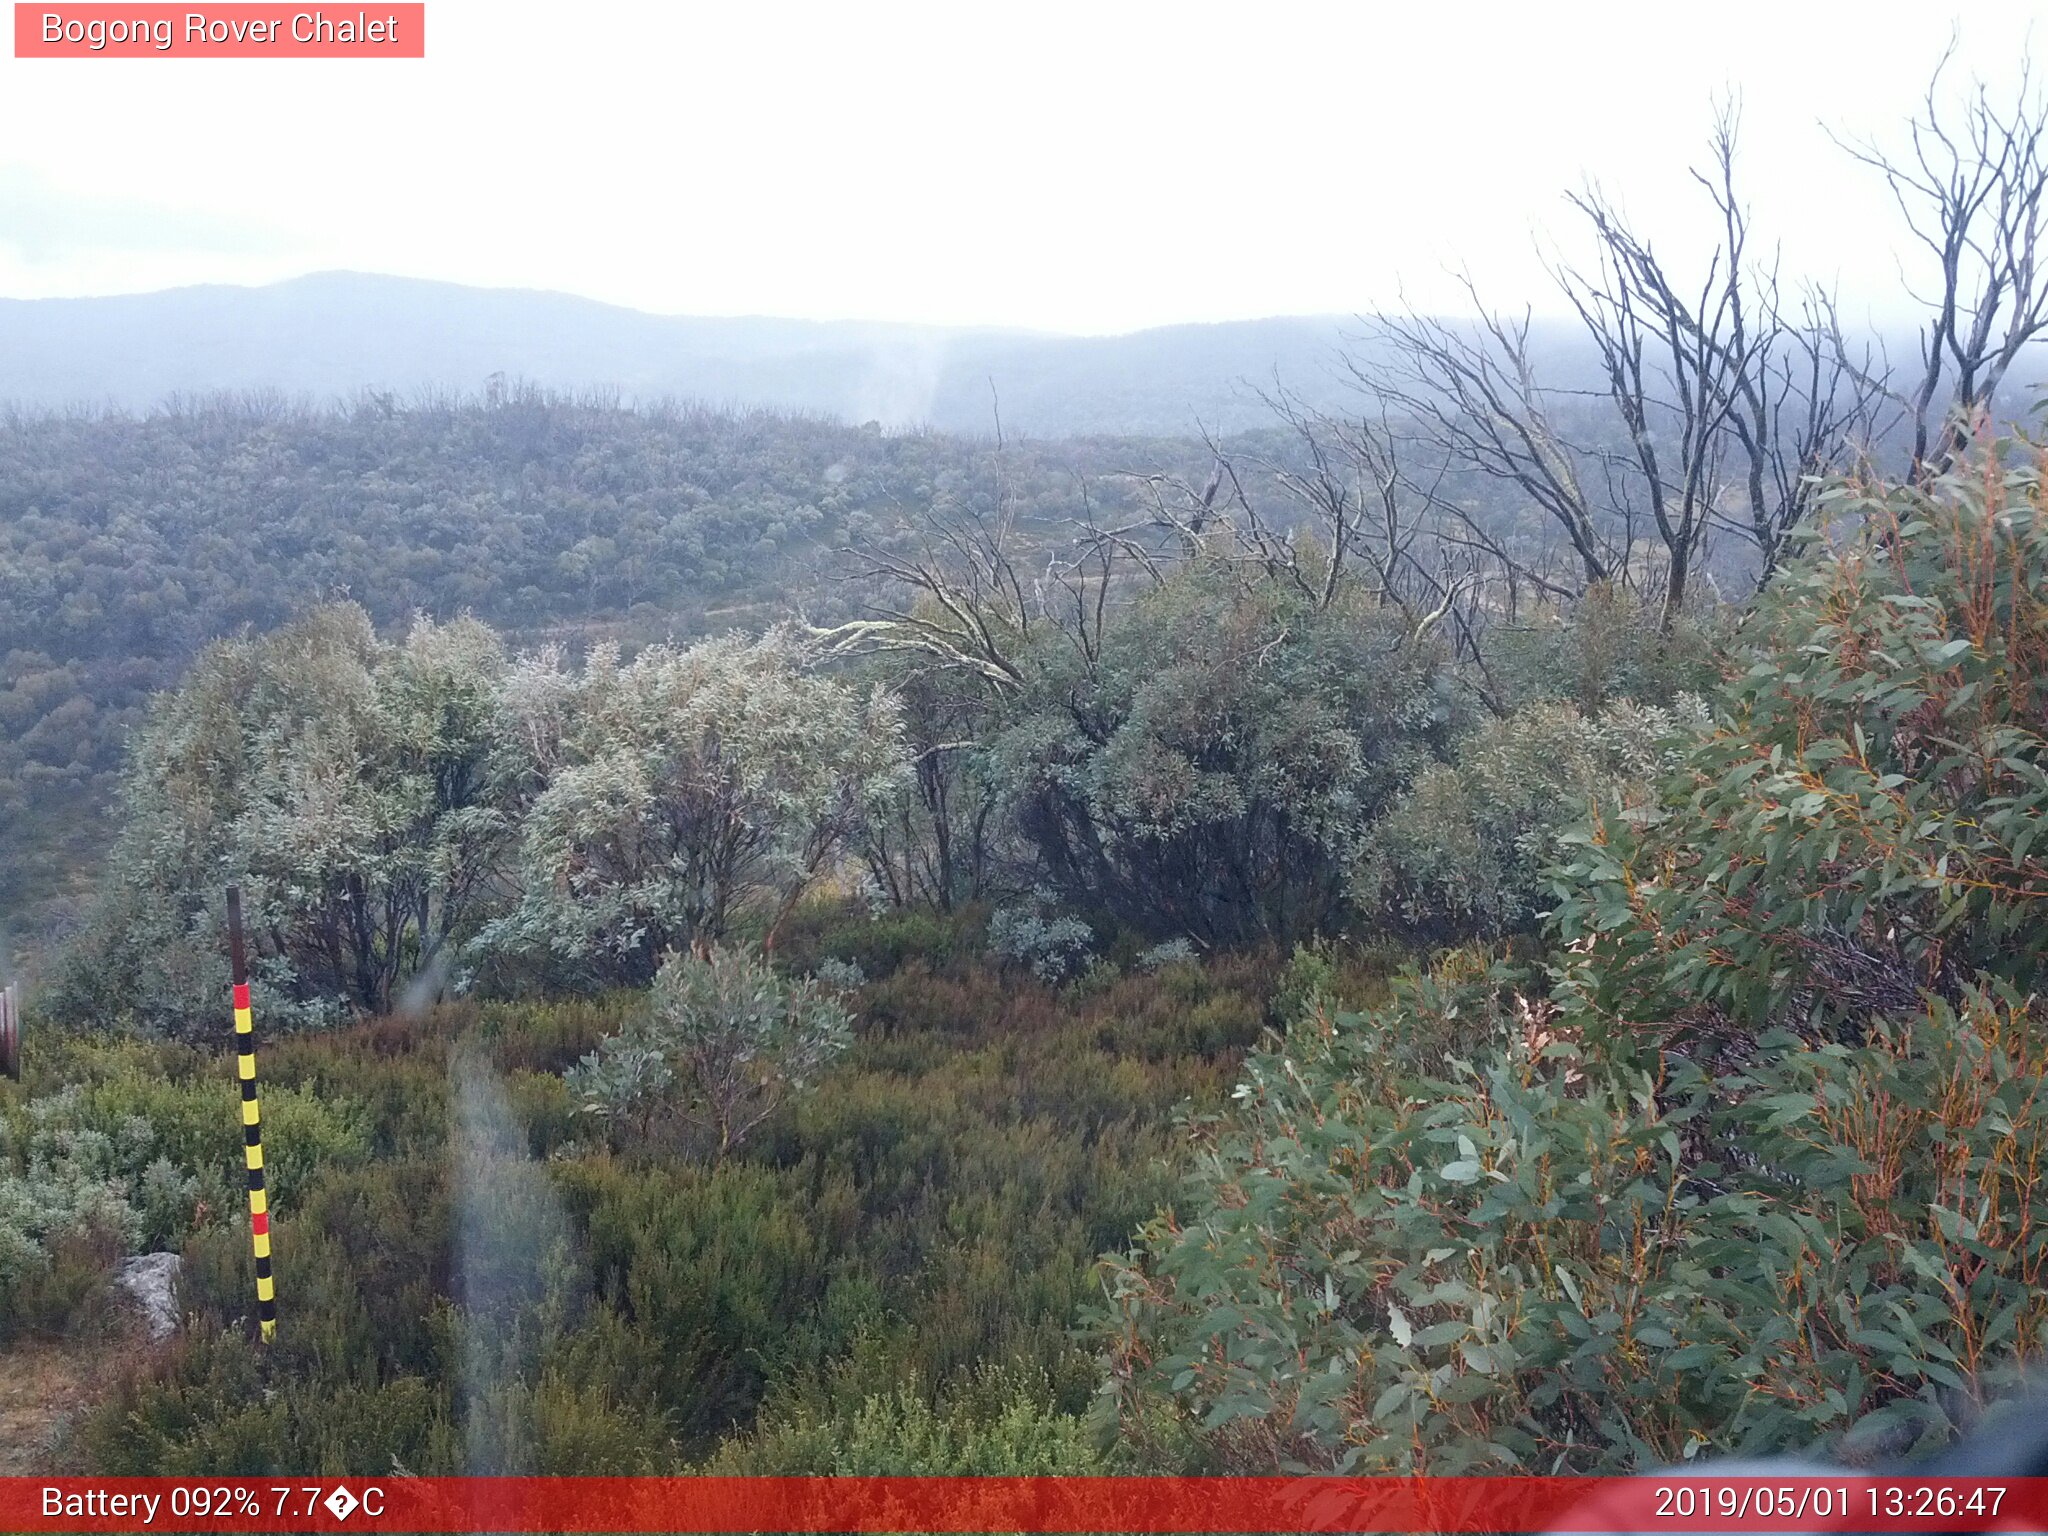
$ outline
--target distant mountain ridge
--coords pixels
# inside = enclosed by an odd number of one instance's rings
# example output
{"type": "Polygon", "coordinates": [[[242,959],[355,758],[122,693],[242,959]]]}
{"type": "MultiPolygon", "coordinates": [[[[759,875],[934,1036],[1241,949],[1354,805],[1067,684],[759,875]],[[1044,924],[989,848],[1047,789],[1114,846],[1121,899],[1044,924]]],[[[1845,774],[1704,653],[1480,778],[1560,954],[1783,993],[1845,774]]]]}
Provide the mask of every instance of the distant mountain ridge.
{"type": "MultiPolygon", "coordinates": [[[[1204,427],[1224,434],[1274,424],[1258,393],[1279,382],[1311,406],[1342,409],[1358,401],[1339,362],[1361,328],[1356,316],[1297,316],[1164,327],[1101,337],[891,323],[655,315],[561,292],[491,288],[363,273],[329,271],[261,287],[202,286],[109,297],[0,301],[0,406],[152,408],[170,395],[272,388],[325,405],[372,389],[405,399],[422,389],[478,395],[494,375],[560,390],[617,389],[627,401],[674,400],[825,415],[845,421],[991,435],[998,411],[1005,431],[1040,436],[1187,436],[1204,427]]],[[[1535,320],[1529,342],[1541,376],[1552,389],[1598,391],[1605,381],[1582,327],[1572,320],[1535,320]]],[[[2021,400],[2044,374],[2043,348],[2035,347],[2008,382],[2021,400]]],[[[1889,338],[1890,355],[1910,365],[1918,343],[1907,333],[1889,338]]]]}
{"type": "Polygon", "coordinates": [[[105,405],[144,410],[173,393],[270,388],[325,401],[371,388],[406,395],[423,387],[479,392],[494,373],[567,390],[613,386],[632,399],[679,398],[825,414],[852,421],[990,433],[998,405],[1005,430],[1037,434],[1186,434],[1199,424],[1230,432],[1268,419],[1250,386],[1281,378],[1313,399],[1333,401],[1341,395],[1333,360],[1349,323],[1342,317],[1298,317],[1169,327],[1101,338],[879,323],[657,316],[559,292],[482,288],[405,278],[335,271],[259,287],[202,286],[137,295],[0,302],[0,401],[38,407],[105,405]]]}

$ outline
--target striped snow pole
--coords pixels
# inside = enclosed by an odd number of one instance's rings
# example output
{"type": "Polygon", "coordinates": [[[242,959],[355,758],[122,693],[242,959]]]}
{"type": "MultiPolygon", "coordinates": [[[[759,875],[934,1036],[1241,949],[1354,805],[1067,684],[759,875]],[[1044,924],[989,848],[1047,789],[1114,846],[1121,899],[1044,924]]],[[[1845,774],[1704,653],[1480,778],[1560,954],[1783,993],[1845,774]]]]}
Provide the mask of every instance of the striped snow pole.
{"type": "Polygon", "coordinates": [[[231,961],[233,1011],[239,1079],[260,1336],[266,1344],[275,1337],[276,1312],[262,1146],[253,1031],[239,887],[230,887],[227,894],[231,961]]]}

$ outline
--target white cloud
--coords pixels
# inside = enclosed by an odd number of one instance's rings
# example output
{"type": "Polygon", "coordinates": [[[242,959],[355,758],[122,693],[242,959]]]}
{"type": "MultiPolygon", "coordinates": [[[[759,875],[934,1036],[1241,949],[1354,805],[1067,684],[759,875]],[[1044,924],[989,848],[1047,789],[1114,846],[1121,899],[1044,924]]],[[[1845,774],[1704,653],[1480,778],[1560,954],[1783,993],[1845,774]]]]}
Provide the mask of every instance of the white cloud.
{"type": "Polygon", "coordinates": [[[425,61],[0,60],[0,219],[11,189],[31,189],[25,224],[0,238],[0,289],[22,295],[141,289],[197,280],[257,281],[330,266],[572,291],[656,311],[916,320],[1103,331],[1174,321],[1365,310],[1406,290],[1421,303],[1443,301],[1443,265],[1464,263],[1502,299],[1544,296],[1531,230],[1571,234],[1559,194],[1588,175],[1621,193],[1644,223],[1682,237],[1696,206],[1682,168],[1699,153],[1717,90],[1739,85],[1746,105],[1746,166],[1761,228],[1783,236],[1788,268],[1841,278],[1855,303],[1892,293],[1899,234],[1891,207],[1818,126],[1884,132],[1903,122],[1959,18],[1963,65],[2008,80],[2025,46],[2025,8],[1728,3],[1713,6],[1307,3],[773,3],[429,0],[425,61]]]}

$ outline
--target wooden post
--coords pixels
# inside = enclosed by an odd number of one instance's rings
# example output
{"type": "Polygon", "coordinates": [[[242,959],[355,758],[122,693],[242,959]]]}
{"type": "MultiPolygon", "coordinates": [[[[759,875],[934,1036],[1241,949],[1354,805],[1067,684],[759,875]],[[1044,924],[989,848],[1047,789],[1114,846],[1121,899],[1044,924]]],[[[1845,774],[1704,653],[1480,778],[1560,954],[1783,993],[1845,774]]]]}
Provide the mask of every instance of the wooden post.
{"type": "Polygon", "coordinates": [[[0,991],[0,1074],[18,1082],[21,1077],[21,1059],[19,997],[17,987],[11,984],[0,991]]]}

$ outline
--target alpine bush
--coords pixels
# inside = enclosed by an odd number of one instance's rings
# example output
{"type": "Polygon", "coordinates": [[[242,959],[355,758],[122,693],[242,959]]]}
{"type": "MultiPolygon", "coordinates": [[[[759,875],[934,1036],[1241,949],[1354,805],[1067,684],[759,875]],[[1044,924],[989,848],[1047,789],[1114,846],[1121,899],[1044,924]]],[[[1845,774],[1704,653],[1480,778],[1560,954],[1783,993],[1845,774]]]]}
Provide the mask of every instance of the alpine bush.
{"type": "Polygon", "coordinates": [[[2048,1307],[2039,1293],[2048,1202],[2035,1175],[2048,1139],[2038,1088],[2048,1067],[2048,1019],[2035,995],[2045,933],[2034,910],[2048,871],[2033,851],[2048,790],[2040,698],[2048,652],[2048,543],[2039,452],[2023,442],[1985,451],[1923,489],[1837,484],[1825,501],[1852,525],[1812,544],[1747,625],[1712,722],[1640,803],[1603,807],[1569,839],[1549,964],[1536,971],[1410,977],[1384,1008],[1353,1015],[1314,1005],[1248,1064],[1231,1111],[1190,1121],[1195,1166],[1179,1198],[1111,1268],[1105,1412],[1164,1459],[1235,1470],[1620,1471],[1705,1454],[1835,1450],[1853,1460],[1941,1441],[2048,1345],[2048,1307]]]}

